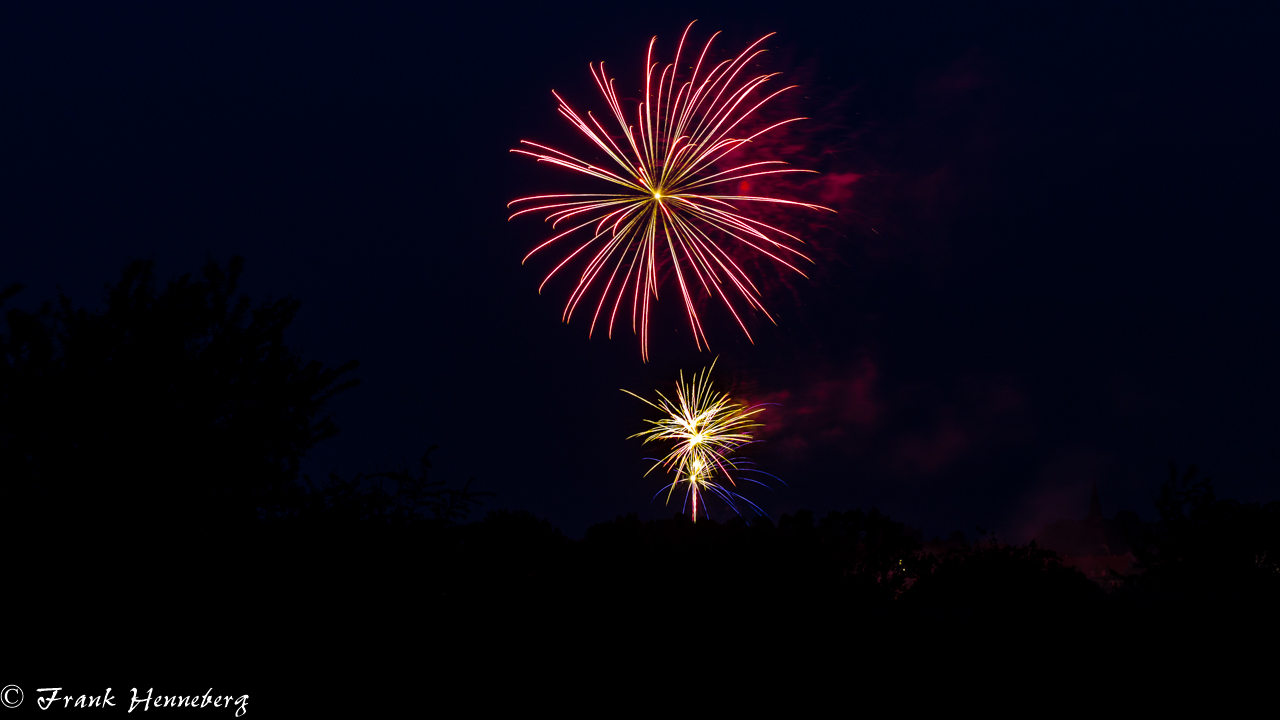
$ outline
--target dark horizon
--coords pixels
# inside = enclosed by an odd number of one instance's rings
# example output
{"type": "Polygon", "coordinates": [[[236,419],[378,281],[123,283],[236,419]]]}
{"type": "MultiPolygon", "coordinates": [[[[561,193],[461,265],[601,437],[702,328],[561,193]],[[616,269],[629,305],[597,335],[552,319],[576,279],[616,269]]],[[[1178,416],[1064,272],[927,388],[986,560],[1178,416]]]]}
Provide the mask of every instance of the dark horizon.
{"type": "Polygon", "coordinates": [[[31,310],[63,289],[79,306],[101,307],[102,291],[132,259],[154,259],[158,283],[243,255],[242,289],[255,303],[290,296],[303,303],[286,339],[293,349],[331,366],[358,359],[360,385],[330,403],[339,434],[306,454],[301,471],[315,478],[413,466],[431,444],[435,477],[497,494],[482,509],[528,510],[578,539],[589,526],[636,512],[642,520],[670,518],[637,439],[647,409],[620,387],[647,397],[717,359],[717,382],[746,401],[775,403],[755,459],[787,484],[749,495],[771,514],[874,508],[930,537],[982,527],[1018,542],[1057,518],[1084,518],[1095,482],[1107,517],[1126,509],[1149,521],[1170,463],[1198,466],[1223,496],[1250,503],[1277,499],[1280,367],[1274,165],[1272,10],[1241,5],[1016,7],[924,4],[804,14],[766,5],[658,7],[638,18],[624,8],[488,11],[322,5],[81,6],[0,9],[0,179],[0,288],[22,282],[27,289],[5,306],[31,310]],[[563,184],[554,170],[508,152],[523,138],[583,149],[554,107],[553,87],[581,110],[601,110],[586,64],[604,59],[622,89],[636,83],[647,39],[657,34],[661,58],[692,19],[702,36],[723,29],[725,51],[775,31],[764,66],[804,85],[796,108],[815,119],[785,137],[806,149],[795,165],[820,169],[841,212],[836,225],[801,225],[821,262],[809,282],[775,276],[766,291],[779,326],[755,320],[751,346],[725,315],[707,311],[712,352],[697,353],[665,287],[651,362],[642,364],[634,335],[588,339],[584,322],[559,323],[568,286],[537,292],[548,263],[519,260],[545,236],[538,220],[507,222],[507,201],[563,184]]]}

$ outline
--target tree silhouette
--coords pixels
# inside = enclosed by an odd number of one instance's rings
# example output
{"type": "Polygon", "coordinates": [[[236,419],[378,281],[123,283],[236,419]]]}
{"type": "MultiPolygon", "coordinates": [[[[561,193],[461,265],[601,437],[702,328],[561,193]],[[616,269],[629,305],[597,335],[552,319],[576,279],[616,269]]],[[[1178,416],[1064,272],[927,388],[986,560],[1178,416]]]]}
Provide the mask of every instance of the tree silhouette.
{"type": "Polygon", "coordinates": [[[1171,611],[1272,611],[1280,595],[1280,501],[1264,505],[1217,498],[1211,480],[1201,476],[1193,464],[1180,476],[1172,462],[1169,479],[1162,487],[1156,503],[1161,519],[1137,534],[1133,542],[1141,573],[1131,579],[1132,600],[1171,611]]]}
{"type": "Polygon", "coordinates": [[[1033,541],[1026,545],[1009,545],[992,538],[957,547],[937,561],[931,572],[922,575],[902,597],[904,610],[921,624],[922,629],[980,633],[989,639],[1033,633],[1070,633],[1098,620],[1106,608],[1106,593],[1077,570],[1063,565],[1056,553],[1040,547],[1033,541]]]}
{"type": "MultiPolygon", "coordinates": [[[[244,260],[235,256],[225,269],[210,260],[196,279],[186,274],[157,291],[152,262],[134,261],[127,266],[120,281],[107,287],[105,310],[78,309],[64,293],[34,313],[10,308],[0,335],[0,487],[7,527],[28,542],[92,546],[107,541],[133,539],[153,546],[180,539],[211,540],[261,518],[281,515],[297,504],[301,488],[296,481],[300,459],[315,444],[336,434],[337,428],[323,410],[335,394],[356,385],[354,360],[335,368],[302,359],[285,344],[284,333],[298,312],[299,302],[288,297],[254,306],[247,297],[236,295],[244,260]]],[[[15,285],[0,295],[0,304],[22,289],[15,285]]]]}
{"type": "Polygon", "coordinates": [[[474,508],[481,504],[481,499],[494,493],[470,490],[474,477],[460,487],[448,486],[444,480],[430,480],[431,453],[439,447],[433,444],[421,457],[417,476],[406,468],[358,475],[348,481],[332,473],[326,482],[317,484],[304,477],[308,492],[298,511],[304,520],[322,519],[328,522],[369,525],[412,525],[427,522],[439,528],[452,526],[466,520],[474,508]]]}

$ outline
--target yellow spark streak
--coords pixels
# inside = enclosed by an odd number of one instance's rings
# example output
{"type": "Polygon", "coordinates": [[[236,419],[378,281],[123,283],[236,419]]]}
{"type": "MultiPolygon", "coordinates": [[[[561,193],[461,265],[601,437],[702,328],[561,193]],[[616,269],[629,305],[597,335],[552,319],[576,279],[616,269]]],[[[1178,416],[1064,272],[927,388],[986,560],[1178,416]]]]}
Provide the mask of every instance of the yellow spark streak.
{"type": "Polygon", "coordinates": [[[733,506],[733,498],[742,498],[713,480],[718,474],[736,486],[732,473],[739,469],[730,455],[734,450],[752,441],[748,430],[764,426],[752,418],[763,410],[762,406],[746,407],[732,402],[728,394],[713,392],[710,376],[715,364],[714,360],[711,366],[693,376],[692,382],[686,383],[681,371],[674,402],[658,391],[659,401],[655,403],[627,390],[622,391],[641,400],[664,415],[660,420],[646,420],[652,427],[628,438],[643,438],[643,443],[675,441],[671,451],[646,472],[646,476],[659,467],[676,475],[668,490],[668,502],[677,485],[685,483],[693,502],[693,518],[696,522],[700,497],[708,490],[733,506]]]}

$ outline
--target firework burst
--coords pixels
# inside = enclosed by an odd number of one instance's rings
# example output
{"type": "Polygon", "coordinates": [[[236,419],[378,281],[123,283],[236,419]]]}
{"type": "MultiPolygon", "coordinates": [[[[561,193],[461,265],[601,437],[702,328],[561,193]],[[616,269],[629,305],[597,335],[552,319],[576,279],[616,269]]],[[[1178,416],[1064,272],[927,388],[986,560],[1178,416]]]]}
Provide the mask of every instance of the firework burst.
{"type": "Polygon", "coordinates": [[[659,401],[655,403],[623,389],[665,415],[660,420],[645,420],[653,427],[632,436],[644,438],[644,443],[674,441],[673,449],[649,470],[646,475],[659,467],[675,474],[675,480],[658,492],[666,491],[668,503],[676,487],[682,484],[686,485],[685,504],[692,503],[693,518],[696,523],[699,505],[705,506],[704,494],[710,493],[718,497],[738,513],[738,500],[749,505],[759,514],[764,514],[758,506],[718,482],[721,478],[736,487],[735,479],[764,484],[741,475],[751,471],[743,458],[729,457],[735,450],[752,441],[748,430],[763,426],[753,419],[765,406],[746,407],[732,402],[727,393],[714,393],[710,380],[712,366],[694,375],[692,383],[686,383],[681,372],[674,402],[658,392],[659,401]]]}
{"type": "Polygon", "coordinates": [[[631,315],[632,331],[640,336],[641,356],[647,361],[650,305],[658,296],[659,270],[669,264],[679,289],[698,351],[709,345],[695,306],[703,297],[722,300],[750,341],[740,307],[760,312],[773,321],[762,302],[761,293],[736,258],[745,246],[804,276],[799,264],[812,261],[796,247],[801,238],[748,216],[751,207],[779,205],[836,212],[818,205],[772,197],[720,194],[716,187],[754,177],[813,171],[784,167],[787,163],[775,160],[747,162],[740,151],[754,140],[801,117],[783,120],[747,135],[738,135],[760,108],[795,85],[765,95],[762,89],[777,73],[748,78],[742,71],[764,51],[760,46],[770,35],[759,39],[734,58],[712,65],[706,60],[715,35],[704,46],[687,80],[678,79],[690,22],[678,44],[673,62],[660,69],[653,59],[656,36],[647,51],[643,100],[629,118],[603,63],[588,66],[619,128],[612,135],[591,112],[584,119],[553,91],[561,113],[611,161],[605,168],[545,145],[521,140],[527,148],[512,151],[615,185],[613,193],[535,195],[515,200],[507,206],[521,206],[511,217],[544,212],[556,234],[533,249],[524,259],[562,239],[577,246],[547,274],[538,291],[576,256],[588,258],[561,316],[567,323],[583,301],[599,287],[588,336],[603,322],[610,338],[620,310],[631,315]]]}

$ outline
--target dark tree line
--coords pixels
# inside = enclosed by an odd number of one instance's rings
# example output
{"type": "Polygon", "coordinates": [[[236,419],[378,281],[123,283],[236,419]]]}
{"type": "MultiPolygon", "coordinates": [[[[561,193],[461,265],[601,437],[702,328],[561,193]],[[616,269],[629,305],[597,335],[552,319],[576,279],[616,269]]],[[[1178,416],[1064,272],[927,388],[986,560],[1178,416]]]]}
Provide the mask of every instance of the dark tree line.
{"type": "MultiPolygon", "coordinates": [[[[908,627],[1025,627],[1173,614],[1207,616],[1224,609],[1267,611],[1280,596],[1280,504],[1243,504],[1220,499],[1194,471],[1170,477],[1157,503],[1159,521],[1123,524],[1142,571],[1110,595],[1042,547],[984,541],[923,544],[918,532],[875,511],[834,512],[820,519],[805,511],[777,519],[691,522],[685,515],[646,523],[631,515],[595,525],[576,542],[529,513],[500,510],[468,523],[485,493],[430,477],[430,450],[415,468],[314,481],[298,476],[304,453],[338,431],[325,409],[334,395],[356,386],[354,361],[335,367],[304,360],[285,344],[284,333],[300,307],[292,298],[255,305],[236,291],[243,264],[239,258],[157,288],[151,263],[132,262],[99,311],[78,308],[64,295],[32,312],[9,308],[0,331],[0,510],[6,546],[33,566],[66,568],[62,582],[34,583],[24,597],[32,612],[62,611],[84,577],[129,579],[126,566],[173,567],[162,605],[169,613],[200,606],[227,623],[272,623],[299,637],[327,624],[421,633],[488,624],[549,628],[622,626],[629,622],[711,624],[728,632],[897,633],[908,627]],[[210,588],[205,574],[184,572],[194,563],[238,580],[210,588]]],[[[16,285],[0,293],[0,305],[20,291],[16,285]]]]}
{"type": "Polygon", "coordinates": [[[1169,480],[1163,485],[1155,504],[1161,518],[1135,535],[1132,542],[1142,573],[1131,578],[1127,590],[1133,601],[1155,611],[1194,612],[1206,609],[1249,615],[1273,612],[1280,595],[1280,502],[1257,504],[1217,498],[1210,480],[1201,476],[1194,465],[1180,475],[1171,463],[1169,480]]]}

